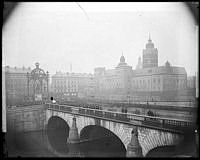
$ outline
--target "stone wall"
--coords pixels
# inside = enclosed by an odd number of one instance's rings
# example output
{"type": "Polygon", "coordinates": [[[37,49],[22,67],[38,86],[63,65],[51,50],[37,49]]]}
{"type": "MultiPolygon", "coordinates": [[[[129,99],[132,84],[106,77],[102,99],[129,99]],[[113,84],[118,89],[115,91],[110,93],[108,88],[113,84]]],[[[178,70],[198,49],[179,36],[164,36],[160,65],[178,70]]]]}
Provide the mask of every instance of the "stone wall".
{"type": "Polygon", "coordinates": [[[7,109],[7,131],[8,133],[13,132],[23,132],[34,131],[43,130],[45,125],[45,120],[46,114],[45,109],[43,105],[36,105],[34,106],[18,107],[7,109]]]}

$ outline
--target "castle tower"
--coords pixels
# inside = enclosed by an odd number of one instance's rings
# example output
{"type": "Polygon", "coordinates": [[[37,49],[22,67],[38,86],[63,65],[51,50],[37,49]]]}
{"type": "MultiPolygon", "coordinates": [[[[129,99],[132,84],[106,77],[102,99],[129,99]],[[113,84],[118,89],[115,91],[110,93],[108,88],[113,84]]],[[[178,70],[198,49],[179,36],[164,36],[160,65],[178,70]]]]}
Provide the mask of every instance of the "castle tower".
{"type": "Polygon", "coordinates": [[[147,68],[158,67],[158,52],[157,48],[154,48],[154,44],[151,39],[150,35],[149,34],[149,39],[147,44],[146,45],[146,49],[143,50],[143,68],[147,68]]]}

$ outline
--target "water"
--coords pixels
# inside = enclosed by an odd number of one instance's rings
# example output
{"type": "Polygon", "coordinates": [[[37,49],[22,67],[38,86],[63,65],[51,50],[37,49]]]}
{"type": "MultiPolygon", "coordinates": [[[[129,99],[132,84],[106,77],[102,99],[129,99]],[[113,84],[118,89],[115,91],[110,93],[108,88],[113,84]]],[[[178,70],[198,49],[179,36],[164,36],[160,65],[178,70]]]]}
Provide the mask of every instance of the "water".
{"type": "MultiPolygon", "coordinates": [[[[118,141],[113,137],[108,137],[87,142],[83,142],[78,145],[69,144],[65,143],[61,144],[60,142],[65,142],[62,136],[58,134],[52,139],[56,140],[53,142],[49,142],[46,131],[36,131],[32,132],[12,134],[6,135],[6,141],[8,149],[8,157],[77,157],[75,156],[82,157],[126,157],[126,152],[118,141]]],[[[174,146],[162,149],[162,147],[155,152],[149,153],[149,157],[173,157],[177,155],[190,155],[196,157],[195,149],[195,145],[189,145],[189,142],[194,141],[190,138],[182,143],[175,147],[174,146]]],[[[186,137],[191,137],[190,135],[186,137]]]]}
{"type": "MultiPolygon", "coordinates": [[[[54,150],[52,146],[51,146],[47,137],[47,133],[44,131],[35,131],[33,132],[21,133],[6,135],[6,139],[8,148],[8,157],[62,157],[73,157],[77,156],[84,157],[125,157],[126,153],[122,150],[120,148],[120,144],[117,144],[117,143],[113,137],[110,137],[96,140],[87,142],[80,143],[79,145],[75,144],[75,145],[72,144],[63,146],[61,145],[59,149],[57,147],[57,151],[54,150]]],[[[58,146],[58,141],[56,145],[58,146]]],[[[61,139],[61,136],[57,136],[60,137],[61,139]]]]}
{"type": "Polygon", "coordinates": [[[6,135],[6,139],[8,150],[8,157],[55,157],[55,154],[49,150],[46,144],[46,137],[45,132],[41,131],[36,131],[38,132],[32,132],[22,133],[12,134],[6,135]]]}

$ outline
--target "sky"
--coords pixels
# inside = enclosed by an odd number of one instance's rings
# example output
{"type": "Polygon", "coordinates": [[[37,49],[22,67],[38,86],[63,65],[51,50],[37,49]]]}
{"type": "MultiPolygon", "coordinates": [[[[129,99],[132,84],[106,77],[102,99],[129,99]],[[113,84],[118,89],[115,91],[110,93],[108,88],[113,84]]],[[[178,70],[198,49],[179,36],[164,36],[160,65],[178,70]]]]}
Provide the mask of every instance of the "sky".
{"type": "Polygon", "coordinates": [[[185,67],[188,75],[195,75],[198,67],[198,34],[197,32],[198,28],[195,24],[195,21],[188,9],[183,3],[179,2],[164,3],[152,2],[151,3],[145,2],[141,3],[137,2],[115,2],[106,2],[102,3],[98,2],[59,2],[55,3],[51,2],[24,2],[19,4],[2,30],[2,49],[3,53],[2,62],[3,66],[8,65],[12,67],[28,67],[35,68],[35,63],[39,62],[41,68],[53,75],[57,71],[66,72],[70,72],[70,63],[72,67],[72,72],[79,73],[94,73],[94,67],[104,67],[107,69],[112,69],[116,67],[123,52],[127,64],[131,66],[135,69],[138,61],[138,57],[141,56],[150,35],[156,49],[158,49],[158,66],[164,65],[167,60],[174,66],[185,67]]]}

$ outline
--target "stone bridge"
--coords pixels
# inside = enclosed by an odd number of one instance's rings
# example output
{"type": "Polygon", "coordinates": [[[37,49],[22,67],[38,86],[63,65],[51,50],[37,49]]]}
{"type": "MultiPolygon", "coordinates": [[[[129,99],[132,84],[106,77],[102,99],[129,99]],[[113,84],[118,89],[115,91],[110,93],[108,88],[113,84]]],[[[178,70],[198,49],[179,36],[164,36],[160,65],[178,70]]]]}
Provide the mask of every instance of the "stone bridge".
{"type": "Polygon", "coordinates": [[[67,139],[69,134],[69,131],[73,124],[73,117],[75,117],[79,136],[82,141],[85,139],[89,139],[101,137],[102,136],[97,134],[107,135],[106,133],[116,137],[126,151],[127,153],[129,148],[132,146],[133,150],[138,147],[138,146],[133,146],[137,144],[130,144],[133,143],[138,143],[141,148],[143,154],[139,156],[146,156],[148,152],[158,147],[163,146],[171,146],[178,145],[183,138],[183,135],[177,133],[173,133],[165,131],[153,129],[146,128],[138,126],[137,129],[138,137],[137,135],[137,140],[131,140],[133,128],[135,128],[134,125],[126,124],[114,121],[107,119],[108,120],[93,117],[89,116],[85,116],[76,114],[68,113],[57,110],[53,110],[47,107],[46,114],[46,123],[45,127],[48,131],[49,128],[61,129],[62,127],[63,133],[57,135],[57,136],[66,135],[62,143],[67,143],[67,139]],[[99,129],[99,133],[94,131],[99,129]]]}

